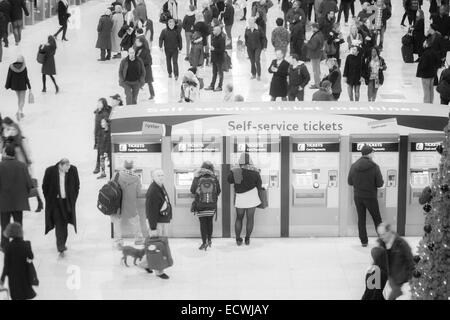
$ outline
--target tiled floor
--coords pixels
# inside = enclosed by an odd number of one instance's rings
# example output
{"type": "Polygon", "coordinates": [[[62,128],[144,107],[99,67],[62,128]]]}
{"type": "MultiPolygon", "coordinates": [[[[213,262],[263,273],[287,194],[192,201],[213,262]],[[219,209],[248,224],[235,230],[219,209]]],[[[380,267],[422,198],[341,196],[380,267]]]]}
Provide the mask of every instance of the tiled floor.
{"type": "MultiPolygon", "coordinates": [[[[38,45],[57,29],[57,18],[52,18],[24,30],[23,42],[19,48],[11,47],[4,52],[4,60],[0,65],[0,82],[5,80],[8,65],[19,51],[23,53],[27,62],[32,85],[36,98],[36,104],[26,106],[22,128],[31,145],[34,174],[41,179],[46,167],[53,164],[62,157],[68,157],[79,169],[81,180],[81,192],[78,205],[78,234],[70,233],[68,254],[64,260],[57,259],[53,232],[44,237],[44,214],[26,213],[24,222],[26,238],[32,241],[41,285],[37,290],[39,299],[240,299],[360,299],[364,286],[364,272],[369,263],[369,250],[359,247],[357,238],[285,239],[255,239],[250,247],[237,248],[231,239],[216,239],[210,252],[200,252],[197,248],[199,241],[192,239],[171,239],[175,264],[169,271],[171,281],[162,281],[134,267],[127,268],[120,264],[120,252],[113,250],[109,234],[109,221],[95,209],[97,191],[103,182],[97,181],[91,173],[95,159],[93,147],[93,112],[98,98],[122,91],[118,85],[117,75],[119,60],[97,63],[99,52],[95,49],[97,21],[105,8],[105,1],[92,0],[81,7],[82,18],[79,29],[68,30],[69,43],[58,42],[56,62],[61,93],[55,96],[50,82],[46,94],[40,94],[40,66],[35,61],[38,45]],[[71,290],[77,284],[70,275],[70,269],[79,270],[82,287],[71,290]]],[[[385,84],[380,91],[380,101],[418,102],[422,100],[420,81],[414,77],[416,65],[404,65],[400,52],[400,38],[405,31],[398,25],[403,12],[399,1],[395,1],[393,17],[389,23],[384,53],[388,66],[385,84]]],[[[268,73],[264,71],[262,82],[249,81],[249,64],[245,56],[232,52],[233,70],[226,75],[225,82],[233,82],[237,93],[243,94],[247,101],[267,101],[270,81],[268,73]]],[[[172,103],[178,100],[180,83],[167,78],[163,56],[154,41],[153,46],[153,70],[155,79],[156,103],[172,103]]],[[[13,116],[16,108],[15,94],[0,87],[0,111],[3,116],[13,116]]],[[[156,27],[156,40],[161,29],[156,17],[163,0],[150,0],[147,4],[156,27]]],[[[273,27],[275,18],[282,15],[276,6],[269,12],[269,29],[273,27]]],[[[211,101],[222,99],[222,93],[202,93],[202,100],[211,101]]],[[[246,24],[237,20],[233,33],[235,40],[242,32],[246,24]]],[[[270,47],[263,55],[263,71],[274,55],[270,47]]],[[[141,104],[148,96],[147,91],[140,94],[141,104]]],[[[205,68],[206,80],[210,79],[211,68],[205,68]]],[[[312,92],[308,89],[305,100],[310,100],[312,92]]],[[[418,239],[408,239],[414,248],[418,239]]],[[[180,5],[180,15],[185,12],[185,5],[180,5]]],[[[181,70],[187,70],[187,63],[183,61],[181,70]]],[[[341,100],[349,101],[344,92],[341,100]]],[[[345,35],[349,27],[343,27],[345,35]]],[[[366,88],[362,87],[363,98],[366,88]]],[[[180,62],[185,58],[181,55],[180,62]]]]}

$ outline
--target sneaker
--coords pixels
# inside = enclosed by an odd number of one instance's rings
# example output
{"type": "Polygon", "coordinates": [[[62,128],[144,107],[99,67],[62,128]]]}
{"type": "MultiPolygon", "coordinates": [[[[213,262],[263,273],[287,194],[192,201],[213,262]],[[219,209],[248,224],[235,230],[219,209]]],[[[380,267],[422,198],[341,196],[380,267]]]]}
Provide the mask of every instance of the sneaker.
{"type": "Polygon", "coordinates": [[[178,76],[175,76],[175,81],[179,80],[178,79],[178,76]]]}
{"type": "Polygon", "coordinates": [[[167,274],[163,273],[163,274],[157,276],[160,277],[160,278],[165,280],[169,279],[169,276],[167,274]]]}
{"type": "Polygon", "coordinates": [[[42,91],[42,93],[46,93],[46,88],[43,88],[42,91]]]}
{"type": "Polygon", "coordinates": [[[236,241],[237,245],[240,246],[242,245],[243,239],[241,238],[237,238],[236,241]]]}
{"type": "Polygon", "coordinates": [[[150,96],[148,100],[154,100],[154,96],[150,96]]]}
{"type": "Polygon", "coordinates": [[[364,243],[363,242],[362,247],[367,247],[368,245],[368,243],[364,243]]]}
{"type": "Polygon", "coordinates": [[[245,21],[246,19],[246,17],[243,17],[239,20],[241,21],[245,21]]]}
{"type": "Polygon", "coordinates": [[[250,79],[252,80],[256,78],[255,74],[254,76],[253,74],[250,79]]]}
{"type": "Polygon", "coordinates": [[[105,61],[107,60],[103,58],[102,58],[96,60],[102,62],[105,61]]]}
{"type": "Polygon", "coordinates": [[[214,89],[215,92],[219,92],[222,91],[222,87],[218,87],[214,89]]]}
{"type": "Polygon", "coordinates": [[[204,88],[205,91],[214,91],[214,87],[210,86],[206,87],[208,88],[204,88]]]}
{"type": "Polygon", "coordinates": [[[256,80],[259,81],[261,81],[261,77],[259,76],[257,76],[256,80]]]}
{"type": "Polygon", "coordinates": [[[245,237],[245,245],[247,245],[247,247],[250,243],[250,238],[249,237],[245,237]]]}
{"type": "Polygon", "coordinates": [[[171,78],[172,78],[172,74],[169,74],[168,77],[171,78]]]}
{"type": "Polygon", "coordinates": [[[206,252],[208,245],[205,243],[203,243],[199,248],[199,250],[205,250],[206,252]]]}
{"type": "Polygon", "coordinates": [[[106,174],[104,173],[103,173],[97,177],[97,179],[101,179],[106,178],[106,174]]]}
{"type": "Polygon", "coordinates": [[[208,242],[208,247],[211,247],[212,246],[212,242],[210,239],[208,242]]]}
{"type": "Polygon", "coordinates": [[[149,269],[150,268],[146,268],[144,269],[148,272],[146,273],[151,273],[149,274],[153,273],[153,270],[149,269]]]}
{"type": "Polygon", "coordinates": [[[93,172],[93,174],[97,174],[101,171],[100,170],[99,168],[95,168],[93,172]]]}

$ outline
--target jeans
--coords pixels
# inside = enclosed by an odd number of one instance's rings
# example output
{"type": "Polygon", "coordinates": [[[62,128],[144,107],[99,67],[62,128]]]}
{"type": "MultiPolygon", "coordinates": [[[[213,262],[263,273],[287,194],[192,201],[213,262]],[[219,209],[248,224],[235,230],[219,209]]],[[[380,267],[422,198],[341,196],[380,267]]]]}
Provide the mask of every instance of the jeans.
{"type": "Polygon", "coordinates": [[[206,245],[207,241],[211,241],[213,230],[213,217],[215,216],[202,216],[204,217],[199,217],[200,225],[200,229],[201,233],[202,243],[206,245]]]}
{"type": "Polygon", "coordinates": [[[102,60],[110,60],[111,58],[111,49],[101,49],[101,54],[100,56],[102,60]]]}
{"type": "Polygon", "coordinates": [[[137,104],[137,99],[139,92],[140,88],[140,84],[138,81],[130,82],[126,81],[122,84],[125,92],[126,98],[126,105],[133,105],[137,104]]]}
{"type": "Polygon", "coordinates": [[[222,62],[212,62],[213,75],[210,87],[214,88],[216,83],[217,75],[219,75],[219,80],[218,87],[222,88],[224,75],[222,64],[222,62]]]}
{"type": "Polygon", "coordinates": [[[1,223],[1,242],[0,244],[2,249],[5,249],[5,245],[9,243],[9,239],[4,236],[4,231],[9,223],[10,223],[11,217],[13,218],[14,222],[20,223],[22,226],[23,216],[23,212],[21,211],[14,211],[10,212],[2,212],[0,213],[1,223]]]}
{"type": "Polygon", "coordinates": [[[178,50],[173,50],[175,51],[165,51],[167,68],[167,71],[169,75],[172,75],[172,70],[174,73],[175,77],[178,77],[179,75],[178,60],[178,50]],[[172,67],[172,63],[173,65],[173,70],[172,67]]]}
{"type": "Polygon", "coordinates": [[[252,76],[261,76],[261,58],[260,60],[261,53],[261,49],[247,49],[247,52],[250,59],[251,67],[251,72],[252,76]]]}
{"type": "Polygon", "coordinates": [[[433,84],[434,82],[434,78],[422,78],[422,84],[424,95],[424,97],[423,102],[433,104],[434,98],[434,88],[433,84]]]}
{"type": "Polygon", "coordinates": [[[191,42],[192,37],[193,33],[191,32],[185,32],[186,48],[186,54],[188,58],[190,54],[191,42]]]}
{"type": "Polygon", "coordinates": [[[254,216],[256,209],[257,208],[236,208],[235,234],[237,240],[238,239],[239,239],[241,234],[243,221],[245,215],[247,215],[246,230],[246,238],[250,238],[254,225],[254,216]]]}
{"type": "Polygon", "coordinates": [[[349,13],[351,6],[351,4],[349,3],[343,2],[341,1],[339,9],[338,17],[337,22],[339,23],[341,19],[341,15],[344,11],[345,23],[348,23],[349,13]]]}
{"type": "Polygon", "coordinates": [[[348,94],[351,102],[352,101],[359,101],[360,95],[360,85],[348,85],[347,90],[348,88],[348,94]]]}
{"type": "Polygon", "coordinates": [[[296,97],[298,101],[304,101],[304,89],[302,90],[298,90],[295,92],[288,92],[288,100],[291,101],[295,101],[296,97]]]}
{"type": "Polygon", "coordinates": [[[23,109],[25,104],[26,90],[22,90],[20,91],[15,91],[18,98],[18,106],[19,112],[23,112],[23,109]]]}
{"type": "Polygon", "coordinates": [[[56,244],[58,252],[62,252],[66,250],[66,243],[68,236],[68,229],[67,231],[69,213],[67,199],[57,199],[58,205],[53,211],[53,218],[55,225],[56,244]]]}
{"type": "MultiPolygon", "coordinates": [[[[283,97],[281,97],[282,102],[283,101],[287,101],[287,97],[285,96],[283,97]]],[[[276,101],[276,98],[278,97],[271,96],[271,101],[276,101]]]]}
{"type": "Polygon", "coordinates": [[[65,23],[64,23],[54,35],[55,38],[57,38],[58,34],[62,32],[62,39],[66,39],[66,35],[68,24],[67,26],[67,22],[65,23]]]}
{"type": "Polygon", "coordinates": [[[320,86],[320,60],[321,62],[320,58],[318,59],[311,59],[312,66],[314,77],[314,85],[318,87],[320,86]]]}
{"type": "Polygon", "coordinates": [[[375,80],[369,80],[368,87],[368,101],[375,101],[377,96],[378,88],[376,88],[375,84],[375,80]]]}
{"type": "Polygon", "coordinates": [[[17,20],[12,22],[12,27],[14,38],[17,46],[20,43],[21,39],[21,33],[23,26],[23,20],[17,20]]]}
{"type": "Polygon", "coordinates": [[[382,220],[379,209],[378,201],[377,198],[366,198],[354,197],[354,201],[356,208],[358,216],[358,225],[359,237],[362,244],[368,244],[368,239],[366,227],[366,210],[368,210],[373,220],[375,227],[375,231],[380,223],[381,224],[382,220]]]}

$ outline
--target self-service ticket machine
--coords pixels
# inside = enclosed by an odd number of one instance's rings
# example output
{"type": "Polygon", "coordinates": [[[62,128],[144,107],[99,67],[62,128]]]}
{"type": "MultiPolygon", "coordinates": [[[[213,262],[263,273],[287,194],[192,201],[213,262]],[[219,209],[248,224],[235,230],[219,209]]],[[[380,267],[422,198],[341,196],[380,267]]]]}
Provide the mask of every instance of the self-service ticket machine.
{"type": "MultiPolygon", "coordinates": [[[[171,222],[171,227],[172,233],[178,237],[197,237],[199,233],[199,224],[198,219],[190,210],[195,196],[189,191],[196,172],[201,166],[204,161],[209,161],[213,163],[216,175],[220,183],[221,177],[222,153],[222,146],[221,137],[209,136],[193,137],[195,136],[183,137],[172,136],[172,154],[171,154],[173,169],[173,218],[171,222]]],[[[222,232],[221,198],[219,195],[218,204],[217,221],[215,219],[214,236],[221,237],[222,232]]]]}
{"type": "MultiPolygon", "coordinates": [[[[113,177],[117,171],[118,172],[124,169],[124,161],[133,161],[134,165],[134,173],[140,177],[142,188],[141,192],[142,198],[138,198],[138,210],[145,213],[145,194],[152,181],[151,173],[154,169],[161,168],[162,162],[161,136],[147,136],[143,135],[135,136],[131,135],[129,136],[112,136],[113,147],[112,160],[113,177]]],[[[135,237],[135,230],[139,230],[137,218],[127,220],[122,217],[121,221],[123,237],[135,237]]]]}
{"type": "Polygon", "coordinates": [[[339,188],[340,184],[339,177],[339,137],[297,137],[291,137],[291,167],[290,174],[291,184],[289,230],[289,236],[339,236],[339,188]]]}
{"type": "Polygon", "coordinates": [[[437,146],[441,144],[444,135],[440,135],[414,136],[410,136],[409,168],[408,175],[407,194],[406,217],[405,236],[417,236],[423,234],[423,229],[425,216],[422,207],[419,203],[419,198],[422,192],[423,188],[430,185],[437,171],[440,162],[441,156],[436,150],[437,146]]]}
{"type": "MultiPolygon", "coordinates": [[[[377,138],[375,137],[370,139],[351,137],[352,163],[356,162],[361,156],[361,150],[364,144],[368,144],[374,149],[375,153],[373,161],[379,165],[383,177],[384,185],[378,189],[378,202],[381,215],[383,221],[396,227],[397,223],[398,183],[399,149],[399,137],[377,138]]],[[[347,236],[358,236],[358,229],[357,225],[358,217],[353,198],[353,188],[351,188],[351,198],[348,200],[351,201],[352,213],[348,217],[347,236]]],[[[368,236],[375,236],[376,232],[371,218],[368,211],[366,216],[367,232],[368,236]]]]}
{"type": "MultiPolygon", "coordinates": [[[[260,237],[280,237],[281,232],[280,227],[280,167],[281,163],[280,152],[280,136],[275,136],[252,135],[254,136],[230,136],[230,154],[231,168],[238,166],[238,160],[242,153],[247,152],[255,166],[261,170],[262,186],[267,189],[268,199],[268,207],[264,209],[256,209],[254,228],[251,236],[260,237]]],[[[234,201],[235,196],[233,186],[231,186],[231,233],[233,237],[235,236],[234,227],[234,223],[236,216],[234,201]]],[[[245,220],[242,231],[242,236],[245,236],[245,220]]]]}

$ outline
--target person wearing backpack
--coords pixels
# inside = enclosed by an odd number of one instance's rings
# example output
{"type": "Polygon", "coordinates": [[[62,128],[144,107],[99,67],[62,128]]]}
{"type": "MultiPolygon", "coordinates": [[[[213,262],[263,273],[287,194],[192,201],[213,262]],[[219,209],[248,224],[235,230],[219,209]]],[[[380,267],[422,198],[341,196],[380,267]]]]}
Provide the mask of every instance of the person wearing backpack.
{"type": "Polygon", "coordinates": [[[235,203],[236,213],[235,230],[236,242],[238,246],[241,246],[243,241],[241,235],[243,220],[245,215],[247,216],[246,229],[245,244],[250,245],[250,238],[254,225],[254,216],[256,209],[261,203],[259,196],[259,192],[262,188],[262,182],[260,174],[260,170],[255,167],[248,153],[242,153],[238,162],[239,166],[232,169],[227,179],[230,184],[234,184],[235,196],[236,194],[235,203]]]}
{"type": "Polygon", "coordinates": [[[196,173],[190,189],[191,193],[195,195],[195,199],[192,205],[191,211],[193,211],[199,218],[202,241],[202,245],[198,249],[207,251],[207,247],[211,247],[212,241],[211,241],[213,230],[213,218],[217,213],[217,205],[218,197],[221,192],[220,184],[214,172],[214,167],[212,163],[208,161],[204,161],[201,167],[196,173]]]}
{"type": "Polygon", "coordinates": [[[45,215],[45,235],[55,227],[57,249],[61,257],[64,257],[64,253],[67,249],[66,244],[68,233],[67,227],[69,223],[73,225],[76,233],[77,232],[76,221],[76,203],[79,194],[80,184],[77,168],[71,164],[69,160],[64,158],[54,165],[46,169],[43,181],[42,188],[46,202],[45,215]]]}

